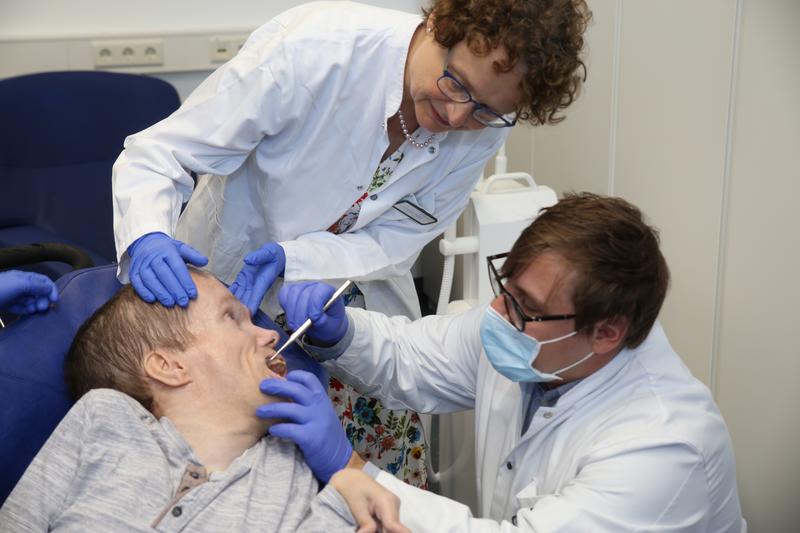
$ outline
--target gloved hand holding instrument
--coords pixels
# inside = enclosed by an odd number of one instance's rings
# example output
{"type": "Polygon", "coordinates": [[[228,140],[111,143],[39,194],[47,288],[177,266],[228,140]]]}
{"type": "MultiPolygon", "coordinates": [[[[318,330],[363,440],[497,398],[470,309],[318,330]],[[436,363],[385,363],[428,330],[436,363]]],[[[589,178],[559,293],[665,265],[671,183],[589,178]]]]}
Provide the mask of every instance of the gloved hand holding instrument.
{"type": "MultiPolygon", "coordinates": [[[[270,427],[270,434],[294,441],[304,453],[307,462],[318,479],[327,483],[331,476],[348,464],[353,450],[329,398],[326,389],[313,374],[300,370],[289,372],[285,379],[267,379],[261,382],[261,391],[266,394],[287,398],[295,403],[275,403],[261,406],[256,410],[260,418],[281,419],[286,420],[270,427]]],[[[323,283],[299,283],[282,287],[278,297],[286,312],[287,324],[295,331],[285,344],[275,353],[274,357],[307,331],[312,340],[332,345],[339,341],[347,332],[347,320],[344,303],[340,295],[352,284],[348,280],[337,290],[323,283]]]]}
{"type": "Polygon", "coordinates": [[[348,280],[337,289],[321,282],[312,282],[296,283],[282,287],[279,293],[279,300],[286,313],[286,323],[294,332],[286,344],[291,343],[305,332],[313,343],[322,346],[330,346],[335,344],[344,337],[348,325],[344,302],[341,296],[350,286],[352,282],[348,280]]]}

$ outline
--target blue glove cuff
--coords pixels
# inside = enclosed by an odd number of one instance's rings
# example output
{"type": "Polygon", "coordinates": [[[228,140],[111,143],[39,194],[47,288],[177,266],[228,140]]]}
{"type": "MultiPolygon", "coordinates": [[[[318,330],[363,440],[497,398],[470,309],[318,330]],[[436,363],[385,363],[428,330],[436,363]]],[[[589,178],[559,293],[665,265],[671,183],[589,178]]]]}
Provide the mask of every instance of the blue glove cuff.
{"type": "Polygon", "coordinates": [[[341,438],[338,439],[337,446],[333,453],[333,459],[328,465],[328,469],[317,473],[319,480],[326,484],[335,473],[345,468],[349,461],[353,452],[352,447],[343,430],[342,433],[341,438]]]}
{"type": "Polygon", "coordinates": [[[323,362],[336,359],[344,353],[350,346],[353,340],[355,331],[353,322],[346,310],[347,327],[346,332],[342,338],[334,344],[330,346],[321,346],[315,345],[308,335],[304,335],[301,341],[307,353],[313,357],[317,362],[323,362]]]}

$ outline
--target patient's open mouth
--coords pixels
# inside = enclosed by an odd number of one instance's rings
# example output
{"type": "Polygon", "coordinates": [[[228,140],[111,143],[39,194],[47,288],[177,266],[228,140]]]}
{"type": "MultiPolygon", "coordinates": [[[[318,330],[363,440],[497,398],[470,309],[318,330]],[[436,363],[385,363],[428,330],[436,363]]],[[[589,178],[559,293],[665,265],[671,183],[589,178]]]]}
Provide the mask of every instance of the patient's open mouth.
{"type": "Polygon", "coordinates": [[[285,376],[287,372],[286,362],[282,355],[277,355],[279,356],[273,358],[271,354],[265,357],[265,361],[268,368],[273,372],[281,376],[285,376]]]}

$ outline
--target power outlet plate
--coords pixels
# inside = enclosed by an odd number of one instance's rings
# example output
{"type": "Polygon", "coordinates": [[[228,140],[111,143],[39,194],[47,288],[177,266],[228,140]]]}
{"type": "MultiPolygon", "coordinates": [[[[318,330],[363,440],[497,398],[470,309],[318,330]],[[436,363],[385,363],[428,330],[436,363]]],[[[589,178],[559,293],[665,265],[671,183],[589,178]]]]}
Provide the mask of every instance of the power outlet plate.
{"type": "Polygon", "coordinates": [[[93,59],[94,66],[100,68],[142,66],[152,66],[163,65],[164,61],[163,43],[162,39],[133,39],[129,40],[116,40],[92,41],[93,59]]]}
{"type": "Polygon", "coordinates": [[[213,62],[224,62],[233,58],[243,46],[249,36],[246,34],[234,35],[214,36],[209,39],[209,59],[213,62]]]}

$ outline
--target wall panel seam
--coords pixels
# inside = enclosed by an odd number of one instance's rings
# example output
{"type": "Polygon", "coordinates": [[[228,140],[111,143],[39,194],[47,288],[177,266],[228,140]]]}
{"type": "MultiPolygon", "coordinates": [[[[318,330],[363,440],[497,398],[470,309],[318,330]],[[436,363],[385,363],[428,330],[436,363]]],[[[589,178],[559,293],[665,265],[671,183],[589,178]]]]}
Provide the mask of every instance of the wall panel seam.
{"type": "Polygon", "coordinates": [[[613,197],[615,190],[616,154],[616,145],[618,114],[618,101],[620,62],[621,39],[622,25],[622,0],[617,0],[615,4],[614,39],[612,57],[612,76],[611,99],[610,125],[608,155],[609,164],[608,169],[607,194],[613,197]]]}
{"type": "Polygon", "coordinates": [[[722,327],[722,311],[726,250],[727,252],[728,225],[729,193],[733,143],[733,130],[736,106],[736,91],[742,12],[744,0],[737,0],[733,25],[733,32],[731,46],[730,81],[729,79],[728,104],[725,132],[725,146],[723,172],[721,178],[720,213],[716,273],[716,284],[714,294],[712,347],[710,356],[709,375],[710,390],[716,399],[718,390],[718,368],[721,355],[720,350],[722,327]]]}

